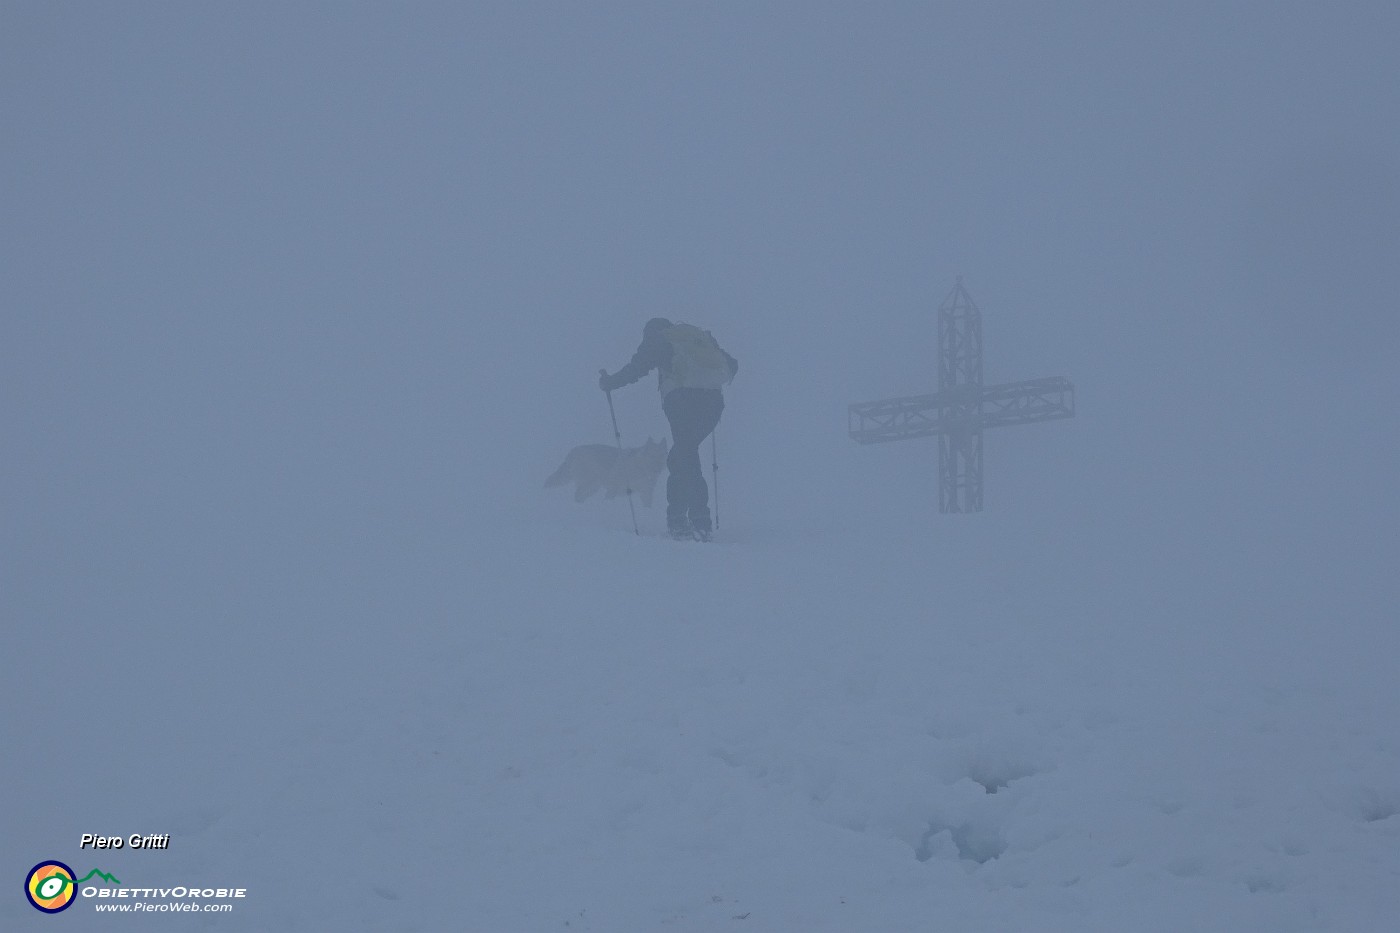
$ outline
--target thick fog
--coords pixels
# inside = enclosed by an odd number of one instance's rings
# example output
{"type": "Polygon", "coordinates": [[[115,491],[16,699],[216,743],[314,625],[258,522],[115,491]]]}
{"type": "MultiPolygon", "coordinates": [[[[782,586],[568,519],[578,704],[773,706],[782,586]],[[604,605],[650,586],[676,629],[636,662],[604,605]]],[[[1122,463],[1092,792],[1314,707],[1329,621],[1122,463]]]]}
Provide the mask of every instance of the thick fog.
{"type": "MultiPolygon", "coordinates": [[[[573,445],[614,440],[598,369],[618,370],[656,314],[705,325],[741,363],[718,434],[722,530],[735,548],[775,549],[821,536],[842,575],[841,540],[928,540],[964,559],[926,575],[977,573],[985,590],[1031,588],[1057,613],[1203,615],[1221,645],[1256,639],[1271,657],[1337,644],[1331,662],[1377,671],[1394,662],[1400,542],[1400,368],[1400,6],[1390,3],[113,4],[7,2],[0,11],[0,371],[5,445],[0,565],[6,789],[16,798],[82,800],[78,817],[5,807],[9,878],[102,823],[102,786],[123,787],[134,813],[259,756],[260,725],[278,716],[280,683],[338,692],[376,678],[345,645],[297,635],[314,620],[360,619],[345,641],[396,640],[400,597],[447,608],[479,586],[471,560],[415,578],[422,560],[444,564],[500,533],[631,534],[625,502],[579,504],[541,484],[573,445]],[[939,515],[935,440],[863,447],[846,437],[847,404],[936,389],[936,309],[959,276],[983,312],[987,383],[1060,375],[1077,386],[1076,419],[987,432],[984,513],[939,515]],[[217,724],[229,743],[219,754],[182,754],[180,740],[131,746],[134,724],[180,732],[217,724]]],[[[613,394],[624,444],[668,434],[653,377],[613,394]]],[[[522,560],[507,583],[522,592],[551,587],[557,567],[522,560]]],[[[616,566],[618,594],[678,585],[616,566]]]]}

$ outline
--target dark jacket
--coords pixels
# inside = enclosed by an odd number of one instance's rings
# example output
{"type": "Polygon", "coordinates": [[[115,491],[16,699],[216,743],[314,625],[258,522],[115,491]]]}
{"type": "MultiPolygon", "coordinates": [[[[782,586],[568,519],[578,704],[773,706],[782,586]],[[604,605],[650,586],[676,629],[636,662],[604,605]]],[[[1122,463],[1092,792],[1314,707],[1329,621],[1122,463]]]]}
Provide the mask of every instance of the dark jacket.
{"type": "MultiPolygon", "coordinates": [[[[629,362],[616,373],[599,382],[604,389],[610,391],[636,382],[654,369],[658,370],[658,387],[664,396],[669,391],[668,387],[672,357],[674,353],[673,346],[664,334],[671,322],[658,326],[653,326],[653,322],[648,322],[641,343],[629,362]]],[[[739,362],[721,347],[732,375],[737,374],[739,362]]]]}

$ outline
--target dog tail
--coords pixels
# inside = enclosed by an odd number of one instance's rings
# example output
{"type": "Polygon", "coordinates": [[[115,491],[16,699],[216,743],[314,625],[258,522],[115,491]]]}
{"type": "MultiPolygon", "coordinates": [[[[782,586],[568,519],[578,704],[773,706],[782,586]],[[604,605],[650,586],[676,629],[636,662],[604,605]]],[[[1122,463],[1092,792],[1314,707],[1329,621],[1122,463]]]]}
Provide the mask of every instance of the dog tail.
{"type": "Polygon", "coordinates": [[[567,459],[556,471],[547,478],[544,484],[545,488],[554,487],[563,484],[568,480],[569,466],[567,459]]]}

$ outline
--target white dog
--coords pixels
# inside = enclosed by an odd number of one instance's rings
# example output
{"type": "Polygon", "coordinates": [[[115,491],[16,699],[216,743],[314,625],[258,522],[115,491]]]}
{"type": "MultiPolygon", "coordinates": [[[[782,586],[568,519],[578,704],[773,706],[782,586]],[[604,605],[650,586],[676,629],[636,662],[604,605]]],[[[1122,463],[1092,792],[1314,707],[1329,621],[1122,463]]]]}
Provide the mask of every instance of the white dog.
{"type": "Polygon", "coordinates": [[[592,497],[599,489],[605,489],[605,498],[611,499],[630,490],[638,492],[645,506],[651,507],[656,482],[666,464],[667,440],[653,441],[649,438],[644,446],[633,448],[622,448],[598,444],[581,445],[570,451],[564,462],[545,482],[545,487],[555,487],[570,481],[575,483],[574,500],[580,502],[592,497]]]}

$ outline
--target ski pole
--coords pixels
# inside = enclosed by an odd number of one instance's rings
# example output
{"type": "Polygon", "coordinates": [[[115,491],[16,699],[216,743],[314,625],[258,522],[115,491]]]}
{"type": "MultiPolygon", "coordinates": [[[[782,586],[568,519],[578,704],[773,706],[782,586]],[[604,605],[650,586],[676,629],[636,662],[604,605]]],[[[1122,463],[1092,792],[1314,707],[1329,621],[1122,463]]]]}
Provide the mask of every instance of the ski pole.
{"type": "Polygon", "coordinates": [[[717,474],[718,467],[717,460],[717,428],[711,433],[712,447],[712,484],[714,488],[714,528],[718,531],[720,524],[720,511],[719,488],[717,474]]]}
{"type": "MultiPolygon", "coordinates": [[[[605,390],[617,447],[621,456],[622,451],[621,436],[619,431],[610,389],[605,390]]],[[[632,490],[629,483],[626,490],[628,498],[630,512],[634,529],[634,534],[639,536],[640,532],[637,523],[632,495],[632,490]]],[[[607,376],[606,369],[600,369],[600,376],[607,376]]]]}

